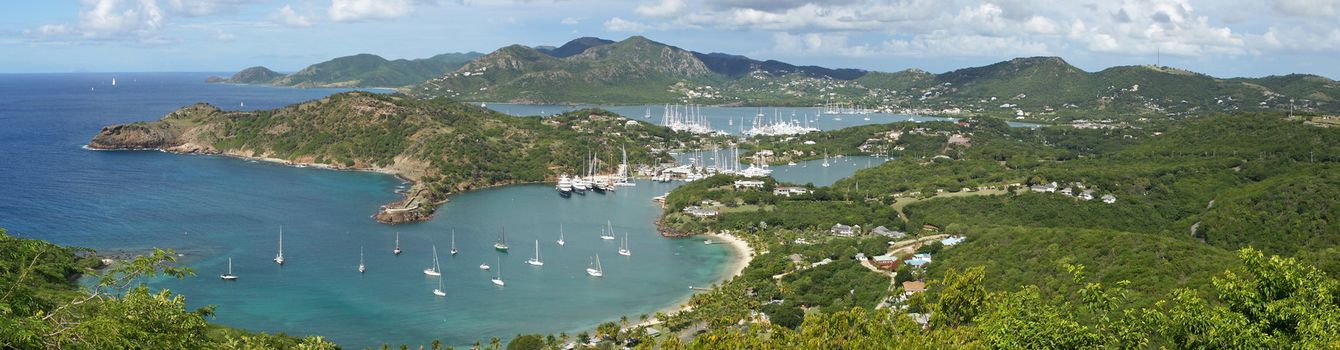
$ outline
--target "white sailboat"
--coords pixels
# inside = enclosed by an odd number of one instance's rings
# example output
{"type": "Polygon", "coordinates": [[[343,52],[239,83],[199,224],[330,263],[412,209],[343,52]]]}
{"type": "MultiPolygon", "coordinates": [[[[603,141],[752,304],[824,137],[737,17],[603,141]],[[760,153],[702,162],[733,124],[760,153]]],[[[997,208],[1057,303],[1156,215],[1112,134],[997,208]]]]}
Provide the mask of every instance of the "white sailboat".
{"type": "Polygon", "coordinates": [[[505,228],[500,229],[500,240],[494,243],[494,247],[497,251],[506,253],[510,247],[506,243],[505,232],[505,228]]]}
{"type": "Polygon", "coordinates": [[[273,260],[279,265],[283,265],[285,260],[283,253],[283,234],[282,226],[280,227],[279,236],[278,251],[276,256],[273,260]]]}
{"type": "Polygon", "coordinates": [[[446,295],[445,291],[444,290],[443,279],[439,277],[439,287],[436,289],[434,289],[433,294],[439,297],[445,297],[446,295]]]}
{"type": "Polygon", "coordinates": [[[603,277],[603,271],[600,265],[598,254],[595,255],[594,265],[590,266],[586,269],[586,273],[591,276],[596,277],[603,277]]]}
{"type": "Polygon", "coordinates": [[[831,165],[829,162],[828,158],[828,154],[825,150],[824,159],[824,160],[822,164],[823,167],[830,167],[831,165]]]}
{"type": "Polygon", "coordinates": [[[423,271],[426,275],[433,276],[441,276],[438,256],[436,250],[435,245],[433,245],[433,265],[429,268],[428,268],[423,271]]]}
{"type": "Polygon", "coordinates": [[[451,242],[450,255],[453,256],[457,255],[458,251],[455,244],[455,239],[454,241],[455,234],[454,230],[452,231],[451,242]]]}
{"type": "Polygon", "coordinates": [[[398,255],[402,253],[402,249],[401,251],[400,244],[399,234],[397,231],[395,241],[395,246],[392,252],[396,255],[398,255]]]}
{"type": "Polygon", "coordinates": [[[557,245],[564,246],[565,244],[564,234],[563,231],[562,224],[560,224],[560,237],[557,241],[557,245]]]}
{"type": "Polygon", "coordinates": [[[112,78],[111,82],[111,86],[116,86],[117,84],[116,79],[114,78],[112,78]]]}
{"type": "Polygon", "coordinates": [[[229,281],[236,280],[239,276],[234,275],[232,271],[232,261],[231,256],[228,260],[228,272],[219,276],[223,280],[229,281]]]}
{"type": "Polygon", "coordinates": [[[359,273],[363,273],[367,270],[366,269],[364,261],[364,251],[363,247],[360,247],[360,262],[358,268],[359,273]]]}
{"type": "Polygon", "coordinates": [[[504,286],[505,284],[503,280],[501,278],[500,269],[501,271],[500,257],[498,261],[499,269],[498,268],[495,272],[495,276],[491,280],[493,284],[500,286],[504,286]]]}
{"type": "Polygon", "coordinates": [[[631,256],[631,251],[630,251],[627,246],[628,234],[626,231],[624,239],[619,250],[618,249],[618,254],[625,256],[631,256]]]}
{"type": "Polygon", "coordinates": [[[538,240],[535,240],[535,256],[532,258],[527,260],[527,263],[534,266],[543,266],[544,264],[540,257],[539,251],[538,240]]]}
{"type": "Polygon", "coordinates": [[[601,240],[613,240],[617,238],[613,236],[612,224],[608,219],[607,222],[608,230],[602,228],[602,232],[600,236],[601,240]]]}

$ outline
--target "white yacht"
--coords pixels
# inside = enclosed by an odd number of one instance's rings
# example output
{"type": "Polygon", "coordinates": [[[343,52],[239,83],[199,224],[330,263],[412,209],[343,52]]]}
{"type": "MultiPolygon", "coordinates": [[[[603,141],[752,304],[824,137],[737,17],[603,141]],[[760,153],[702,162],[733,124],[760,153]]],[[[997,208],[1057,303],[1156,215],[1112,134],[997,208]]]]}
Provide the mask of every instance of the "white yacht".
{"type": "Polygon", "coordinates": [[[594,265],[590,266],[586,269],[586,273],[591,276],[596,277],[603,277],[603,271],[600,265],[598,254],[595,255],[594,265]]]}
{"type": "Polygon", "coordinates": [[[399,232],[397,232],[396,235],[395,242],[395,246],[393,250],[394,255],[398,255],[402,253],[400,246],[399,232]]]}
{"type": "Polygon", "coordinates": [[[445,291],[444,290],[443,279],[439,277],[439,287],[436,289],[434,289],[433,294],[439,297],[445,297],[446,295],[445,291]]]}
{"type": "Polygon", "coordinates": [[[600,236],[601,240],[613,240],[617,238],[613,234],[612,224],[608,219],[607,222],[608,230],[602,228],[602,232],[600,236]]]}
{"type": "Polygon", "coordinates": [[[543,266],[544,264],[540,257],[539,251],[538,240],[535,240],[535,256],[532,258],[527,260],[527,263],[534,266],[543,266]]]}
{"type": "Polygon", "coordinates": [[[231,281],[236,280],[239,276],[234,275],[232,271],[232,260],[230,257],[228,260],[228,272],[219,276],[222,280],[231,281]]]}
{"type": "Polygon", "coordinates": [[[504,286],[505,284],[501,277],[500,270],[501,270],[500,257],[498,261],[499,269],[495,270],[495,275],[491,280],[493,284],[500,286],[504,286]]]}
{"type": "Polygon", "coordinates": [[[358,268],[359,273],[363,273],[367,270],[366,269],[364,261],[364,251],[363,247],[360,247],[360,262],[358,268]]]}
{"type": "Polygon", "coordinates": [[[278,251],[276,256],[273,260],[279,265],[283,265],[285,260],[283,253],[283,242],[282,235],[283,231],[281,225],[279,235],[278,251]]]}
{"type": "Polygon", "coordinates": [[[619,250],[618,249],[618,254],[625,256],[631,256],[631,252],[628,248],[627,243],[628,238],[628,234],[626,231],[624,239],[619,250]]]}
{"type": "Polygon", "coordinates": [[[451,242],[450,255],[453,256],[457,255],[458,251],[456,247],[454,237],[455,239],[455,234],[454,230],[452,231],[451,242]]]}
{"type": "Polygon", "coordinates": [[[433,261],[432,266],[422,271],[427,275],[432,276],[439,276],[441,275],[440,271],[440,267],[438,257],[436,250],[435,245],[433,245],[433,261]]]}
{"type": "Polygon", "coordinates": [[[565,245],[565,241],[562,224],[560,224],[560,236],[557,242],[558,245],[563,246],[565,245]]]}

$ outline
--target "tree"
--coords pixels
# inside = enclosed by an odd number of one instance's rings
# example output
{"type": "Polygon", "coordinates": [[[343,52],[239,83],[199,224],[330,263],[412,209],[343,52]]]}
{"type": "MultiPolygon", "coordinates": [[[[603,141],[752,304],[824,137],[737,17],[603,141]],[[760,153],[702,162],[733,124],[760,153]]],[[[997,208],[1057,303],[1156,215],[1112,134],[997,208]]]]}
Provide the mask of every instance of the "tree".
{"type": "Polygon", "coordinates": [[[932,314],[931,323],[932,327],[954,327],[971,323],[984,308],[988,300],[989,294],[982,283],[985,276],[984,268],[979,266],[969,268],[961,272],[953,269],[946,272],[942,280],[931,282],[932,292],[928,302],[928,307],[932,314]]]}
{"type": "Polygon", "coordinates": [[[543,337],[537,334],[531,334],[527,335],[518,335],[509,342],[506,348],[508,350],[538,350],[543,349],[546,345],[543,337]]]}

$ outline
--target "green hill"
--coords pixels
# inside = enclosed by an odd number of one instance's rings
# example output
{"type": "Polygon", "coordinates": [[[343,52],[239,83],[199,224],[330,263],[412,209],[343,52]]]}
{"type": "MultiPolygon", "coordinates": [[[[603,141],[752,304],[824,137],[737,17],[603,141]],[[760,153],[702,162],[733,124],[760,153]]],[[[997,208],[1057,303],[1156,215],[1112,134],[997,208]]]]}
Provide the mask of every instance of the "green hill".
{"type": "Polygon", "coordinates": [[[375,170],[395,174],[415,182],[407,199],[389,206],[378,215],[379,220],[392,223],[426,219],[449,194],[495,185],[553,180],[563,173],[576,173],[589,151],[600,158],[599,170],[611,172],[621,149],[627,149],[630,164],[656,164],[672,159],[662,151],[690,140],[663,127],[631,121],[602,110],[583,110],[546,118],[520,118],[443,99],[422,100],[407,96],[349,92],[277,109],[248,112],[225,111],[206,104],[192,105],[166,115],[162,120],[104,127],[88,144],[95,149],[155,149],[183,153],[214,154],[262,158],[343,169],[375,170]]]}
{"type": "Polygon", "coordinates": [[[404,59],[388,60],[376,55],[362,54],[337,58],[310,66],[290,75],[274,80],[271,84],[285,86],[310,87],[399,87],[417,84],[458,68],[482,54],[473,53],[453,53],[437,55],[430,58],[409,60],[404,59]]]}
{"type": "Polygon", "coordinates": [[[283,74],[275,72],[263,66],[257,66],[244,69],[232,75],[230,78],[210,77],[206,82],[215,83],[252,84],[268,84],[276,79],[284,76],[283,74]]]}

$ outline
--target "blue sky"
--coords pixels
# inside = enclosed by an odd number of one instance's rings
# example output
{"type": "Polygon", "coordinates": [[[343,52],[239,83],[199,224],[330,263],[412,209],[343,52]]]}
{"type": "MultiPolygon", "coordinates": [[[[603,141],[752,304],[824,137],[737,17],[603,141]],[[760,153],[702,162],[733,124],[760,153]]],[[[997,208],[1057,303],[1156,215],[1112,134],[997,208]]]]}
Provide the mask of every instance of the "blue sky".
{"type": "Polygon", "coordinates": [[[282,71],[293,71],[328,58],[368,52],[390,58],[421,58],[444,52],[489,51],[511,44],[556,45],[583,35],[619,40],[635,34],[695,51],[731,53],[803,64],[890,71],[915,68],[938,72],[1025,56],[1060,56],[1089,71],[1116,65],[1161,63],[1224,77],[1301,73],[1340,77],[1340,0],[1106,0],[1102,1],[976,0],[439,0],[46,0],[8,2],[0,18],[0,72],[145,71],[232,71],[260,64],[282,71]]]}

